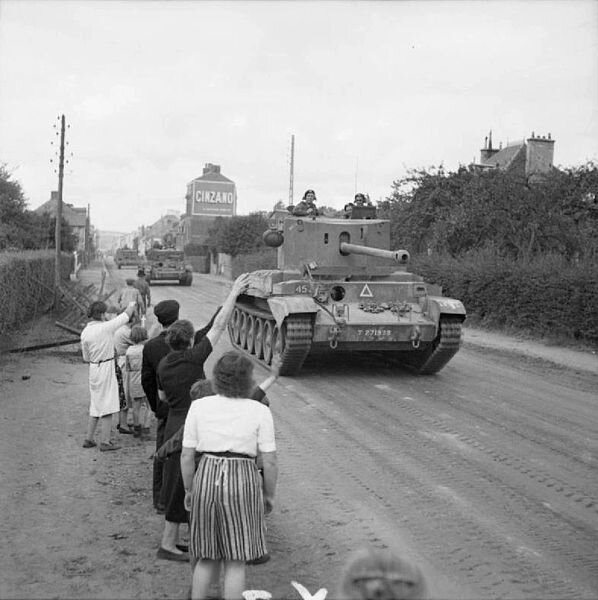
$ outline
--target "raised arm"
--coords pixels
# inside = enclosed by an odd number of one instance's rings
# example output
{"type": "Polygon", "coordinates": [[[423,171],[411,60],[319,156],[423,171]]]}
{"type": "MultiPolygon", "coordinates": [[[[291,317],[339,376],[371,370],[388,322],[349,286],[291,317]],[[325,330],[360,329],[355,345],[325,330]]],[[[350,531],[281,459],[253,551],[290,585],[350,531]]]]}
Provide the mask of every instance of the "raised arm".
{"type": "Polygon", "coordinates": [[[199,329],[195,332],[194,339],[194,345],[198,343],[207,333],[212,327],[217,316],[223,307],[220,305],[212,316],[209,322],[203,328],[199,329]]]}
{"type": "Polygon", "coordinates": [[[128,302],[127,308],[121,313],[113,319],[105,322],[100,325],[108,331],[114,332],[129,321],[134,313],[136,309],[136,301],[128,302]]]}
{"type": "Polygon", "coordinates": [[[265,513],[267,514],[273,511],[278,473],[277,456],[275,451],[272,452],[265,452],[261,453],[263,468],[263,493],[265,513]]]}
{"type": "Polygon", "coordinates": [[[227,326],[232,314],[237,297],[247,289],[249,284],[249,274],[241,274],[234,282],[228,296],[222,306],[222,308],[215,319],[213,325],[206,335],[213,348],[227,326]]]}
{"type": "Polygon", "coordinates": [[[264,394],[278,378],[280,374],[281,361],[280,356],[277,355],[273,357],[271,367],[271,374],[258,386],[264,394]]]}

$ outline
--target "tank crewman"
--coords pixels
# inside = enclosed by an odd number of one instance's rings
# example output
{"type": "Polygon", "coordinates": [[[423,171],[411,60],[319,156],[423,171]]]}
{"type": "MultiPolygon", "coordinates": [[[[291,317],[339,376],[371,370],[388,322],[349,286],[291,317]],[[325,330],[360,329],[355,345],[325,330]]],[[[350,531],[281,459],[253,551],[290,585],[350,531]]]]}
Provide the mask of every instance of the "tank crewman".
{"type": "Polygon", "coordinates": [[[144,304],[144,309],[142,314],[146,314],[147,308],[151,306],[151,294],[150,287],[146,280],[145,275],[145,271],[143,268],[139,268],[137,274],[137,278],[134,285],[139,291],[142,297],[144,304]]]}
{"type": "Polygon", "coordinates": [[[372,206],[372,204],[369,198],[365,195],[361,193],[357,193],[354,198],[354,205],[357,206],[372,206]]]}
{"type": "Polygon", "coordinates": [[[295,206],[292,205],[286,208],[291,212],[293,216],[317,216],[320,214],[316,206],[316,195],[314,190],[308,189],[304,194],[302,200],[295,206]]]}
{"type": "Polygon", "coordinates": [[[373,206],[372,202],[370,201],[369,197],[362,193],[357,193],[354,197],[354,201],[345,205],[344,208],[346,218],[350,217],[353,207],[356,206],[360,207],[367,206],[373,206]]]}

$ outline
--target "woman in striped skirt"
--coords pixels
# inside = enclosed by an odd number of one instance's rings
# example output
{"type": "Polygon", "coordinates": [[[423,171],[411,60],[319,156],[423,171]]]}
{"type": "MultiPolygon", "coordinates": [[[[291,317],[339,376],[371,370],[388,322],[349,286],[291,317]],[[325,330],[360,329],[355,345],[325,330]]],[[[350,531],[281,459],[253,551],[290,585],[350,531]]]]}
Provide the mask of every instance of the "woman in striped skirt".
{"type": "Polygon", "coordinates": [[[240,599],[245,588],[245,563],[266,554],[264,514],[272,511],[277,477],[276,447],[272,414],[267,406],[251,399],[255,384],[253,377],[253,363],[242,354],[232,351],[224,354],[214,366],[212,384],[217,394],[194,400],[185,421],[181,460],[181,468],[185,490],[185,508],[191,512],[190,539],[190,554],[196,561],[193,572],[192,599],[205,598],[221,561],[224,565],[224,584],[223,597],[228,600],[240,599]],[[258,471],[255,459],[259,450],[263,464],[263,481],[258,471]],[[195,472],[195,452],[201,453],[199,464],[195,472]]]}

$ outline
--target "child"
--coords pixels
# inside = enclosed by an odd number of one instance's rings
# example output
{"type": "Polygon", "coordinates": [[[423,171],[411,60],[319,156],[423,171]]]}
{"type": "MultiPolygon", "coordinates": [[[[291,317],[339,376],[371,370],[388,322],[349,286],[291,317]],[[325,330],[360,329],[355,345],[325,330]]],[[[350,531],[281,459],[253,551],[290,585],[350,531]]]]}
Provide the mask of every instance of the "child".
{"type": "Polygon", "coordinates": [[[425,575],[416,563],[412,562],[400,553],[390,549],[362,548],[347,562],[337,598],[345,600],[366,600],[374,598],[381,600],[422,600],[430,597],[425,575]]]}
{"type": "Polygon", "coordinates": [[[150,435],[151,411],[141,383],[142,355],[144,343],[148,338],[147,330],[140,325],[136,325],[131,328],[130,338],[133,344],[127,348],[125,356],[125,365],[126,391],[128,400],[132,404],[134,437],[139,438],[143,441],[150,441],[150,435]]]}

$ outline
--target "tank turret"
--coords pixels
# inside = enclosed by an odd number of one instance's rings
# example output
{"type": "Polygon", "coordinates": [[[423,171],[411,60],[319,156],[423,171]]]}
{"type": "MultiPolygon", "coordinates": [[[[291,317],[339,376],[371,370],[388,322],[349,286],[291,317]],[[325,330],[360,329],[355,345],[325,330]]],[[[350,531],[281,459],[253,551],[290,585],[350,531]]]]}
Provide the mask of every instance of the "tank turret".
{"type": "Polygon", "coordinates": [[[278,210],[271,219],[271,229],[264,233],[264,240],[267,246],[278,247],[278,268],[285,272],[302,271],[305,265],[310,265],[314,275],[320,276],[349,274],[354,275],[386,276],[396,269],[396,265],[404,267],[409,260],[409,253],[405,250],[390,250],[390,222],[385,220],[356,220],[334,219],[320,217],[304,218],[293,217],[278,210]]]}
{"type": "Polygon", "coordinates": [[[441,369],[458,350],[461,342],[461,324],[465,318],[465,309],[460,301],[443,297],[439,287],[425,283],[422,277],[408,271],[409,254],[407,250],[392,250],[390,244],[390,221],[369,217],[365,219],[340,219],[321,217],[295,217],[284,211],[275,211],[270,217],[270,228],[263,236],[268,246],[277,248],[278,269],[252,272],[249,290],[238,299],[229,328],[231,340],[235,347],[268,364],[277,353],[282,360],[281,375],[297,374],[308,355],[320,352],[341,352],[345,351],[382,352],[389,359],[411,367],[420,374],[432,374],[441,369]]]}

